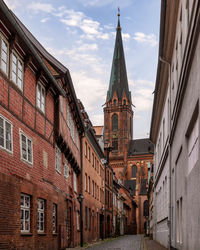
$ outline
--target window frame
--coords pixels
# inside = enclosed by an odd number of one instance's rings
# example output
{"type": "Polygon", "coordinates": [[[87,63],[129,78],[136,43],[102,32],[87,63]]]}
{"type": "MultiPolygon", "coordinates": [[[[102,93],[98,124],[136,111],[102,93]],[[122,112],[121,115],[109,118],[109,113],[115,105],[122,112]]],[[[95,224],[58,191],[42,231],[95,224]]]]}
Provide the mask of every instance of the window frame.
{"type": "Polygon", "coordinates": [[[36,105],[39,110],[43,113],[45,114],[46,104],[46,91],[45,86],[40,82],[42,81],[38,81],[37,83],[36,90],[36,105]],[[44,104],[42,101],[42,90],[44,93],[44,104]],[[42,104],[43,106],[45,108],[42,108],[42,104]],[[40,98],[37,97],[40,96],[40,98]],[[40,86],[40,91],[39,89],[40,86]],[[38,102],[39,99],[39,104],[38,102]]]}
{"type": "Polygon", "coordinates": [[[4,133],[3,137],[4,136],[3,138],[4,142],[4,146],[1,146],[0,144],[0,148],[7,151],[7,152],[12,153],[13,153],[13,126],[12,122],[10,122],[7,118],[0,114],[0,118],[2,118],[3,122],[3,135],[4,133]],[[7,149],[6,146],[6,125],[5,127],[6,121],[9,125],[10,123],[11,128],[10,132],[11,150],[7,149]]]}
{"type": "Polygon", "coordinates": [[[65,159],[64,170],[64,177],[67,179],[69,176],[69,167],[67,159],[65,159]],[[67,173],[67,174],[66,175],[66,173],[67,173]]]}
{"type": "Polygon", "coordinates": [[[75,172],[73,172],[73,180],[74,192],[78,193],[76,192],[78,192],[77,181],[77,176],[75,172]]]}
{"type": "Polygon", "coordinates": [[[0,70],[6,74],[8,77],[9,65],[9,44],[7,40],[0,31],[0,70]],[[3,46],[2,45],[2,40],[7,46],[7,52],[6,57],[7,61],[5,62],[6,66],[6,72],[3,70],[2,65],[2,61],[4,61],[2,57],[3,46]]]}
{"type": "Polygon", "coordinates": [[[15,85],[19,89],[22,91],[23,91],[24,81],[24,63],[22,59],[19,55],[15,50],[12,50],[11,54],[10,55],[10,79],[15,85]],[[11,73],[15,72],[13,70],[13,55],[15,56],[16,60],[16,73],[15,71],[16,78],[16,82],[13,78],[13,74],[11,73]],[[20,79],[18,76],[19,76],[19,63],[21,63],[21,68],[22,66],[21,70],[22,76],[21,74],[21,88],[18,83],[18,79],[20,79]]]}
{"type": "Polygon", "coordinates": [[[55,168],[58,173],[61,174],[61,170],[62,166],[61,167],[62,163],[62,154],[60,148],[56,145],[55,149],[56,153],[55,162],[55,168]],[[58,169],[58,159],[59,161],[60,166],[58,169]],[[59,154],[59,159],[57,158],[58,156],[58,152],[59,154]]]}
{"type": "Polygon", "coordinates": [[[20,129],[19,131],[20,137],[20,150],[21,160],[27,162],[29,164],[33,165],[33,144],[32,139],[25,133],[20,129]],[[23,147],[22,142],[22,136],[24,136],[26,140],[26,145],[27,159],[23,158],[23,150],[22,145],[23,147]],[[28,141],[32,142],[31,143],[31,159],[32,161],[29,161],[28,158],[28,141]]]}
{"type": "Polygon", "coordinates": [[[52,230],[53,234],[57,233],[57,204],[55,203],[53,203],[52,218],[52,230]],[[54,218],[55,216],[55,220],[54,218]]]}
{"type": "Polygon", "coordinates": [[[21,233],[30,233],[31,227],[31,196],[23,193],[21,193],[20,196],[20,229],[21,233]],[[29,198],[29,202],[28,206],[25,205],[25,198],[29,198]],[[24,229],[26,228],[25,223],[26,221],[30,222],[28,224],[28,230],[24,229]],[[29,217],[28,215],[28,220],[26,220],[26,211],[28,211],[29,217]],[[23,205],[21,204],[22,200],[22,196],[24,197],[23,199],[24,203],[23,205]],[[21,229],[21,221],[23,224],[23,229],[21,229]],[[23,212],[23,221],[22,218],[22,210],[23,212]]]}
{"type": "Polygon", "coordinates": [[[38,208],[37,210],[38,214],[38,218],[37,223],[38,221],[37,228],[37,232],[40,233],[44,233],[45,231],[45,200],[40,198],[38,198],[38,208]],[[43,225],[43,230],[39,229],[38,230],[38,225],[40,228],[40,223],[44,224],[43,225]],[[39,208],[39,202],[42,202],[43,204],[43,208],[39,208]],[[41,214],[43,214],[43,222],[41,219],[41,214]],[[40,213],[40,217],[39,215],[40,213]]]}

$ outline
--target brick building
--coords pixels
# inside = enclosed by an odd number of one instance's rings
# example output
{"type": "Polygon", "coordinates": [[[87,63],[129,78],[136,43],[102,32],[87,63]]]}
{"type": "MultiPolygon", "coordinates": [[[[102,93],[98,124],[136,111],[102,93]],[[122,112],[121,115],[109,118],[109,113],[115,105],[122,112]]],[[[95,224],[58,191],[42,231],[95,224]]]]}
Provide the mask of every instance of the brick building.
{"type": "MultiPolygon", "coordinates": [[[[139,233],[143,233],[146,219],[143,210],[144,205],[147,199],[147,188],[148,166],[153,164],[153,146],[148,138],[136,140],[132,140],[133,134],[133,117],[131,92],[129,90],[125,61],[119,16],[118,13],[118,22],[113,59],[109,87],[107,94],[105,107],[104,108],[104,143],[112,146],[112,150],[110,154],[110,164],[120,184],[125,186],[131,193],[134,197],[137,204],[136,213],[136,222],[135,229],[133,226],[133,231],[139,233]]],[[[134,222],[134,218],[128,219],[134,222]]],[[[130,224],[129,220],[128,224],[130,224]]]]}
{"type": "Polygon", "coordinates": [[[79,99],[79,105],[82,115],[85,126],[85,133],[83,139],[83,166],[82,170],[83,186],[83,190],[82,194],[84,198],[83,203],[83,241],[86,242],[96,241],[105,237],[105,221],[104,217],[105,205],[105,175],[104,166],[102,163],[102,159],[104,159],[104,154],[99,144],[97,139],[91,122],[85,110],[83,105],[79,99]]]}
{"type": "Polygon", "coordinates": [[[77,199],[80,191],[80,185],[81,161],[80,156],[81,138],[84,128],[69,71],[46,51],[7,7],[2,0],[0,6],[0,114],[0,249],[55,249],[78,245],[80,237],[79,213],[80,207],[77,199]]]}

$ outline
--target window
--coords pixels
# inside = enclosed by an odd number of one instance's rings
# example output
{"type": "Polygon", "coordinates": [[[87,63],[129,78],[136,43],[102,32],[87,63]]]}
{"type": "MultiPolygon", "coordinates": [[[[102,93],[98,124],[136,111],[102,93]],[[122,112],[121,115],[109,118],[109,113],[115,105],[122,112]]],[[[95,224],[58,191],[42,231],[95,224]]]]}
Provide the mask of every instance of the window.
{"type": "Polygon", "coordinates": [[[57,231],[57,205],[53,203],[53,212],[52,216],[53,214],[52,219],[52,229],[53,233],[56,233],[57,231]]]}
{"type": "Polygon", "coordinates": [[[87,159],[87,142],[85,142],[85,156],[87,159]]]}
{"type": "Polygon", "coordinates": [[[89,212],[88,221],[88,229],[91,230],[91,208],[89,208],[89,212]]]}
{"type": "Polygon", "coordinates": [[[85,174],[85,191],[87,191],[87,174],[85,174]]]}
{"type": "Polygon", "coordinates": [[[45,90],[44,86],[40,83],[38,83],[37,86],[37,106],[44,114],[45,110],[45,90]]]}
{"type": "Polygon", "coordinates": [[[112,129],[113,131],[118,130],[118,117],[115,113],[112,117],[112,129]]]}
{"type": "Polygon", "coordinates": [[[79,217],[79,213],[80,212],[76,211],[76,215],[77,223],[77,230],[80,230],[80,226],[79,217]]]}
{"type": "Polygon", "coordinates": [[[113,141],[112,139],[112,144],[113,150],[118,150],[118,141],[119,140],[115,139],[113,141]]]}
{"type": "Polygon", "coordinates": [[[85,229],[87,229],[87,207],[85,207],[85,229]]]}
{"type": "Polygon", "coordinates": [[[92,194],[94,197],[94,181],[92,181],[92,194]]]}
{"type": "Polygon", "coordinates": [[[117,102],[116,104],[116,99],[114,99],[113,104],[114,102],[114,106],[116,106],[117,102]]]}
{"type": "Polygon", "coordinates": [[[0,147],[1,147],[11,152],[12,152],[12,143],[13,145],[12,138],[12,125],[7,119],[0,115],[0,147]]]}
{"type": "Polygon", "coordinates": [[[38,223],[37,228],[38,232],[44,232],[44,228],[45,214],[45,201],[42,199],[38,199],[38,223]]]}
{"type": "Polygon", "coordinates": [[[92,166],[94,166],[94,153],[92,153],[92,166]]]}
{"type": "Polygon", "coordinates": [[[199,121],[198,116],[196,120],[194,123],[192,130],[189,135],[188,140],[188,174],[189,174],[195,165],[198,159],[198,145],[199,127],[199,121]]]}
{"type": "Polygon", "coordinates": [[[23,65],[22,61],[19,57],[15,52],[12,52],[11,59],[11,79],[22,91],[23,85],[23,65]]]}
{"type": "Polygon", "coordinates": [[[77,192],[77,177],[75,172],[73,172],[73,176],[74,186],[74,191],[77,192]]]}
{"type": "Polygon", "coordinates": [[[88,159],[90,162],[90,147],[88,145],[88,159]]]}
{"type": "Polygon", "coordinates": [[[88,193],[90,193],[90,177],[88,177],[88,193]]]}
{"type": "Polygon", "coordinates": [[[0,68],[4,73],[8,74],[8,44],[4,38],[0,35],[0,68]]]}
{"type": "Polygon", "coordinates": [[[56,147],[56,171],[59,173],[61,173],[61,152],[59,148],[58,147],[57,145],[56,147]]]}
{"type": "Polygon", "coordinates": [[[33,153],[32,144],[32,140],[28,137],[22,132],[20,132],[21,144],[21,158],[29,163],[33,164],[33,153]]]}
{"type": "Polygon", "coordinates": [[[21,210],[20,208],[21,212],[21,232],[30,232],[30,197],[29,195],[21,194],[21,210]]]}
{"type": "Polygon", "coordinates": [[[126,100],[124,98],[123,103],[125,106],[126,104],[126,100]]]}
{"type": "Polygon", "coordinates": [[[64,169],[64,177],[67,179],[69,176],[69,169],[68,162],[69,161],[65,160],[64,169]]]}
{"type": "Polygon", "coordinates": [[[132,178],[136,178],[137,170],[137,166],[135,165],[133,165],[131,169],[131,172],[132,178]]]}

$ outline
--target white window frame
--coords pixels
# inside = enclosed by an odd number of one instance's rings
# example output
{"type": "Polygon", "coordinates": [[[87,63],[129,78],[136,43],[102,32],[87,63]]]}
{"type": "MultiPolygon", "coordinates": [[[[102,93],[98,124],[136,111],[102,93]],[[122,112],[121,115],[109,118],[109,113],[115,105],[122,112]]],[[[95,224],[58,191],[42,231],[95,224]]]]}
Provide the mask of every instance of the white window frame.
{"type": "Polygon", "coordinates": [[[65,160],[64,169],[64,177],[67,179],[69,176],[69,167],[68,162],[69,161],[65,160]]]}
{"type": "Polygon", "coordinates": [[[77,177],[75,172],[73,172],[73,180],[74,186],[74,190],[77,194],[77,177]]]}
{"type": "Polygon", "coordinates": [[[38,221],[37,230],[39,233],[43,233],[45,230],[45,201],[44,199],[40,199],[39,197],[38,202],[38,221]]]}
{"type": "Polygon", "coordinates": [[[57,204],[53,203],[52,219],[52,232],[55,233],[57,232],[57,204]]]}
{"type": "Polygon", "coordinates": [[[33,146],[32,139],[25,134],[21,129],[20,132],[20,146],[21,156],[21,160],[22,160],[32,165],[33,165],[33,146]],[[26,149],[26,158],[23,157],[23,149],[22,140],[22,136],[24,136],[26,141],[26,145],[25,143],[26,149]],[[29,161],[28,156],[28,151],[31,150],[31,158],[29,161]],[[32,143],[31,144],[31,147],[29,148],[28,142],[32,143]]]}
{"type": "Polygon", "coordinates": [[[79,213],[80,212],[76,211],[77,225],[77,230],[80,230],[80,224],[79,217],[79,213]]]}
{"type": "Polygon", "coordinates": [[[3,131],[3,145],[4,143],[3,147],[1,144],[0,147],[0,148],[4,149],[9,152],[12,153],[13,153],[13,126],[11,122],[6,118],[2,115],[0,113],[0,119],[4,120],[3,121],[3,128],[0,127],[0,134],[2,129],[3,131]],[[10,133],[10,140],[7,140],[6,137],[7,136],[6,133],[6,124],[9,124],[11,126],[10,133]],[[10,149],[6,147],[6,141],[10,142],[11,146],[11,151],[10,149]]]}
{"type": "Polygon", "coordinates": [[[30,195],[28,195],[21,193],[20,204],[20,213],[21,215],[20,219],[21,223],[21,227],[20,231],[23,233],[31,232],[30,231],[30,211],[31,203],[31,199],[30,195]],[[26,230],[26,223],[28,224],[28,228],[26,230]],[[22,201],[23,199],[23,203],[22,205],[22,201]],[[23,217],[22,215],[23,213],[23,217]]]}
{"type": "Polygon", "coordinates": [[[40,82],[38,82],[37,85],[37,89],[36,100],[37,98],[36,103],[37,107],[44,113],[45,113],[46,95],[46,91],[44,85],[40,82]]]}
{"type": "Polygon", "coordinates": [[[2,34],[0,32],[0,69],[7,75],[8,75],[9,61],[9,44],[2,34]],[[3,41],[7,47],[7,51],[3,50],[3,41]],[[5,62],[6,68],[6,72],[2,67],[2,60],[4,64],[5,62]],[[3,51],[6,55],[6,61],[4,60],[3,59],[2,55],[3,51]]]}
{"type": "Polygon", "coordinates": [[[17,52],[13,50],[11,54],[10,71],[10,78],[13,83],[22,91],[23,89],[23,85],[24,69],[24,65],[22,60],[19,56],[17,52]],[[16,65],[13,61],[13,56],[15,56],[16,60],[16,65]],[[14,72],[14,66],[13,68],[14,63],[16,66],[16,72],[14,72]],[[16,76],[15,79],[13,77],[13,71],[16,76]],[[21,84],[19,86],[19,79],[21,80],[21,84]],[[21,63],[21,70],[20,70],[19,66],[21,63]],[[21,77],[20,79],[19,74],[21,72],[21,77]]]}
{"type": "Polygon", "coordinates": [[[56,170],[60,175],[61,173],[61,157],[62,159],[61,155],[62,157],[61,151],[57,145],[56,146],[56,150],[55,165],[56,170]]]}
{"type": "Polygon", "coordinates": [[[189,175],[198,160],[199,156],[199,151],[198,153],[199,147],[199,115],[198,115],[196,120],[195,121],[192,129],[188,137],[188,173],[189,175]]]}

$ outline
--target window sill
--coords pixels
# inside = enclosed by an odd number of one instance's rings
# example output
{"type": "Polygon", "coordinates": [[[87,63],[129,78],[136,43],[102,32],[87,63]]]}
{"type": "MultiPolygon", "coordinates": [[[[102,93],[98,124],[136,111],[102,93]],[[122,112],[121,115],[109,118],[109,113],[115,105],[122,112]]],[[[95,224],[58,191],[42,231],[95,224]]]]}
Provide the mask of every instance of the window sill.
{"type": "Polygon", "coordinates": [[[32,236],[32,233],[28,232],[21,232],[21,236],[32,236]]]}
{"type": "Polygon", "coordinates": [[[55,236],[58,236],[58,233],[54,233],[51,235],[55,236]]]}
{"type": "Polygon", "coordinates": [[[38,232],[38,235],[42,236],[46,236],[46,233],[44,232],[38,232]]]}

